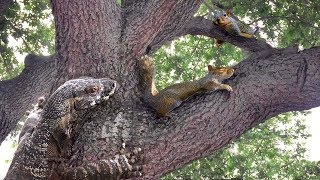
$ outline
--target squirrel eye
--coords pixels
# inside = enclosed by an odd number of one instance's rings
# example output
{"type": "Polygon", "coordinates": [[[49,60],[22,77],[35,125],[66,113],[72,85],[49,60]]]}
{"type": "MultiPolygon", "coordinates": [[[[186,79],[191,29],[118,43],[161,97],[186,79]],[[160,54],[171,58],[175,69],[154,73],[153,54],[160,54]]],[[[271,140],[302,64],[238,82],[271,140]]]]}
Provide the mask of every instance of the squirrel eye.
{"type": "Polygon", "coordinates": [[[225,16],[226,18],[226,14],[222,14],[225,16]]]}

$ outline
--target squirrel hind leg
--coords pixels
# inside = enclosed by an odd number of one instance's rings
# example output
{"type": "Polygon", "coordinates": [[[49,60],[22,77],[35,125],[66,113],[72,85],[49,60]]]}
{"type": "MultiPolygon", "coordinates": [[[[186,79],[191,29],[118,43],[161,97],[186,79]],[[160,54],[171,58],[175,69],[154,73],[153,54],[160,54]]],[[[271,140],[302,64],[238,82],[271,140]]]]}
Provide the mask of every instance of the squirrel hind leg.
{"type": "Polygon", "coordinates": [[[248,34],[248,33],[241,32],[240,35],[246,38],[252,38],[254,36],[252,34],[248,34]]]}
{"type": "Polygon", "coordinates": [[[174,98],[164,98],[162,103],[160,102],[157,107],[159,108],[155,108],[156,110],[157,117],[170,117],[170,112],[181,105],[182,101],[178,100],[174,98]]]}

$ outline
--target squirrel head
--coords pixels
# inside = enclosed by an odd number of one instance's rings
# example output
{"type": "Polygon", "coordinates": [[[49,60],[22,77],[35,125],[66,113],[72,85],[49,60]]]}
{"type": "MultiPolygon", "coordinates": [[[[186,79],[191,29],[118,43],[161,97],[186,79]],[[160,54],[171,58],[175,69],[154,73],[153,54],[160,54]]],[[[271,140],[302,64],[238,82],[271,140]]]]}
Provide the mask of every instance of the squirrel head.
{"type": "Polygon", "coordinates": [[[227,9],[226,11],[220,12],[214,15],[214,20],[213,20],[215,24],[220,25],[218,26],[223,26],[228,24],[231,23],[231,19],[230,18],[231,14],[231,10],[227,9]]]}
{"type": "Polygon", "coordinates": [[[214,68],[210,65],[208,65],[208,74],[199,80],[199,84],[202,89],[209,90],[213,90],[217,88],[217,87],[221,82],[222,81],[229,78],[233,75],[235,69],[222,67],[216,68],[214,68]]]}
{"type": "Polygon", "coordinates": [[[208,65],[208,68],[209,74],[213,74],[219,77],[219,78],[224,79],[230,78],[233,74],[234,73],[234,69],[230,68],[222,67],[214,68],[210,65],[208,65]]]}

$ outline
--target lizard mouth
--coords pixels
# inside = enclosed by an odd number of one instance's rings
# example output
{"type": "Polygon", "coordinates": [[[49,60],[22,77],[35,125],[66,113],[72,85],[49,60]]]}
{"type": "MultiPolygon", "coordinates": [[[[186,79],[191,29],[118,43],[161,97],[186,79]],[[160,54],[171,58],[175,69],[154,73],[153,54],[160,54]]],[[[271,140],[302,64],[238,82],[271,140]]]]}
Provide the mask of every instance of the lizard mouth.
{"type": "Polygon", "coordinates": [[[113,86],[112,90],[109,92],[105,92],[102,98],[102,101],[105,101],[109,99],[111,95],[112,96],[115,92],[116,88],[117,88],[116,83],[114,83],[113,86]]]}

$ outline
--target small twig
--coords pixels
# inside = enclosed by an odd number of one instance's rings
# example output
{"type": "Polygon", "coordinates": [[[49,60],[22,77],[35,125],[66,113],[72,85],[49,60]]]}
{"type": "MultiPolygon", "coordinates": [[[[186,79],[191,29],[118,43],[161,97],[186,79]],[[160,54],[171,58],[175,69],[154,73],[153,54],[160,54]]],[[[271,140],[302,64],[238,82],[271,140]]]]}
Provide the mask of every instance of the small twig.
{"type": "Polygon", "coordinates": [[[223,5],[216,1],[212,0],[212,4],[221,9],[226,10],[227,8],[223,5]]]}

